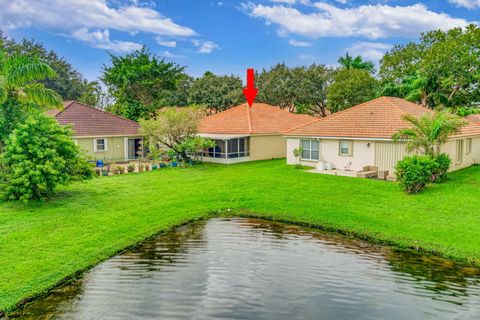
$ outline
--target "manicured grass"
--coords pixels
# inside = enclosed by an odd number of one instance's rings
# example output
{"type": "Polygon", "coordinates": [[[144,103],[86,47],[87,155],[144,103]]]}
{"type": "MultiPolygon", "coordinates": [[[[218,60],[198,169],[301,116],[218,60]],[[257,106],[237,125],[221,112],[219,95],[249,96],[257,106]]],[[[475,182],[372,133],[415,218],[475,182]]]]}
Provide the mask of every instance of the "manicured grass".
{"type": "Polygon", "coordinates": [[[474,167],[452,174],[448,183],[430,186],[424,193],[411,197],[402,193],[396,183],[307,173],[284,164],[285,160],[272,160],[226,166],[218,165],[207,165],[183,169],[170,169],[153,172],[96,179],[64,188],[56,199],[42,203],[0,203],[0,310],[10,310],[23,299],[43,292],[66,278],[79,272],[152,235],[188,221],[223,212],[261,217],[338,230],[382,242],[408,247],[417,247],[457,259],[480,265],[480,167],[474,167]]]}

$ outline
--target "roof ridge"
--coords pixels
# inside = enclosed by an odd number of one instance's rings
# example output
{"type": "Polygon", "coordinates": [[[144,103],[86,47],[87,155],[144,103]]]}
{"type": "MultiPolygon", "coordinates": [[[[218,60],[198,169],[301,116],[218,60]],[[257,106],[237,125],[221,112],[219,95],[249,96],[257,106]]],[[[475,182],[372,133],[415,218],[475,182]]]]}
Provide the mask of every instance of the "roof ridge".
{"type": "Polygon", "coordinates": [[[250,134],[253,133],[252,123],[251,118],[251,113],[250,111],[251,107],[247,104],[246,103],[247,113],[247,117],[248,131],[250,134]]]}
{"type": "Polygon", "coordinates": [[[359,108],[360,107],[375,100],[382,98],[383,97],[380,97],[375,99],[361,103],[346,109],[331,114],[325,117],[324,117],[317,119],[314,120],[306,124],[301,125],[297,127],[284,132],[285,133],[287,133],[296,129],[298,129],[317,122],[322,121],[328,118],[329,119],[333,117],[337,117],[342,114],[353,109],[359,108]]]}
{"type": "Polygon", "coordinates": [[[407,113],[394,102],[390,99],[391,97],[384,96],[380,97],[382,98],[389,104],[399,111],[404,115],[407,115],[407,113]]]}
{"type": "Polygon", "coordinates": [[[72,100],[68,107],[70,106],[74,103],[76,103],[85,107],[92,109],[92,110],[107,114],[113,116],[122,120],[128,121],[138,125],[138,122],[132,120],[118,115],[114,114],[110,112],[93,107],[81,102],[72,100]]]}
{"type": "Polygon", "coordinates": [[[76,101],[70,100],[68,101],[64,101],[64,103],[67,102],[67,105],[64,105],[62,109],[52,117],[57,117],[58,115],[62,113],[74,103],[76,101]]]}

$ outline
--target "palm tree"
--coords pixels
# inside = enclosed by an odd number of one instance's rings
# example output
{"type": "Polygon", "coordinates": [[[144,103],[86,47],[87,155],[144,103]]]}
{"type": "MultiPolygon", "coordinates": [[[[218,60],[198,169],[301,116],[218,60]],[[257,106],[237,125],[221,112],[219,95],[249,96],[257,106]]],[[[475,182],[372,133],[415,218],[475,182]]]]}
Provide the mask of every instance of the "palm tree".
{"type": "Polygon", "coordinates": [[[9,97],[21,103],[33,103],[48,108],[62,108],[62,98],[53,90],[45,88],[44,85],[38,82],[48,77],[54,77],[55,73],[49,65],[40,61],[36,58],[32,58],[24,55],[15,55],[7,56],[0,50],[0,105],[6,102],[9,97]]]}
{"type": "Polygon", "coordinates": [[[403,139],[407,140],[407,149],[409,152],[414,151],[420,152],[426,155],[433,156],[440,154],[440,146],[446,142],[450,136],[459,132],[462,126],[466,125],[468,123],[460,117],[446,112],[438,112],[434,114],[426,114],[418,118],[407,114],[403,116],[404,120],[411,124],[411,127],[400,130],[391,137],[396,142],[403,139]]]}
{"type": "Polygon", "coordinates": [[[374,63],[371,61],[363,61],[362,57],[360,56],[355,57],[350,56],[348,52],[347,52],[345,56],[339,58],[338,63],[345,69],[356,69],[365,70],[369,72],[369,73],[373,73],[375,69],[374,63]]]}
{"type": "Polygon", "coordinates": [[[381,95],[386,96],[395,96],[400,97],[412,102],[417,103],[424,107],[432,107],[436,104],[441,104],[445,105],[448,103],[443,95],[439,94],[437,91],[437,84],[434,80],[422,75],[418,71],[414,75],[405,77],[400,84],[388,83],[382,88],[381,95]]]}

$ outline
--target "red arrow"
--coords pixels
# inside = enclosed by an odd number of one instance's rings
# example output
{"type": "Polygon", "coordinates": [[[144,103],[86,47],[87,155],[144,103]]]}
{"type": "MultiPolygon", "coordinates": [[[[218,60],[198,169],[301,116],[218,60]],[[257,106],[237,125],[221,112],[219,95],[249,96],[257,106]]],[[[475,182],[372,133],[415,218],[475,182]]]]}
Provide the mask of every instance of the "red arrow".
{"type": "Polygon", "coordinates": [[[247,69],[247,87],[243,89],[243,93],[246,99],[249,106],[252,107],[252,103],[253,104],[258,92],[258,88],[254,88],[254,69],[247,69]]]}

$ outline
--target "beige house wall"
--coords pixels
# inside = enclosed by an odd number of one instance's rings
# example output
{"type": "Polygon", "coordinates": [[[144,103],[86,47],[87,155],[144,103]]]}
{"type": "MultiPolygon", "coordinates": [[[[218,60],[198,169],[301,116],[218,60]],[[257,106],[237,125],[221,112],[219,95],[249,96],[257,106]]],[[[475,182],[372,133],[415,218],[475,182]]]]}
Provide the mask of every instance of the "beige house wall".
{"type": "Polygon", "coordinates": [[[260,160],[276,158],[284,158],[286,155],[286,150],[285,139],[280,135],[251,135],[250,138],[250,160],[260,160]]]}
{"type": "MultiPolygon", "coordinates": [[[[293,155],[293,150],[300,147],[302,139],[320,140],[320,156],[318,161],[305,160],[301,159],[298,164],[315,167],[319,161],[329,162],[337,169],[344,169],[346,168],[357,171],[361,171],[364,166],[378,166],[380,170],[389,170],[393,174],[395,163],[407,155],[405,143],[394,143],[390,141],[358,140],[350,140],[353,144],[353,156],[339,156],[339,143],[340,139],[332,139],[302,138],[286,137],[287,155],[287,164],[296,164],[298,160],[293,155]]],[[[463,154],[463,158],[460,163],[456,163],[457,155],[457,139],[453,139],[443,145],[441,151],[448,154],[453,162],[449,171],[454,171],[476,164],[480,163],[480,137],[472,137],[472,149],[469,154],[467,151],[467,138],[461,138],[464,142],[463,154]]]]}
{"type": "Polygon", "coordinates": [[[451,165],[450,170],[453,171],[465,168],[474,164],[480,163],[480,137],[472,137],[472,150],[467,154],[467,138],[457,139],[452,139],[442,146],[441,151],[448,154],[452,161],[451,165]],[[463,140],[464,147],[463,148],[463,160],[459,163],[456,162],[457,156],[457,140],[463,140]]]}
{"type": "Polygon", "coordinates": [[[99,137],[97,138],[73,138],[76,142],[80,149],[84,150],[91,160],[103,160],[120,162],[121,161],[125,161],[125,137],[99,137]],[[106,139],[107,141],[107,150],[94,152],[94,141],[99,138],[106,139]]]}

